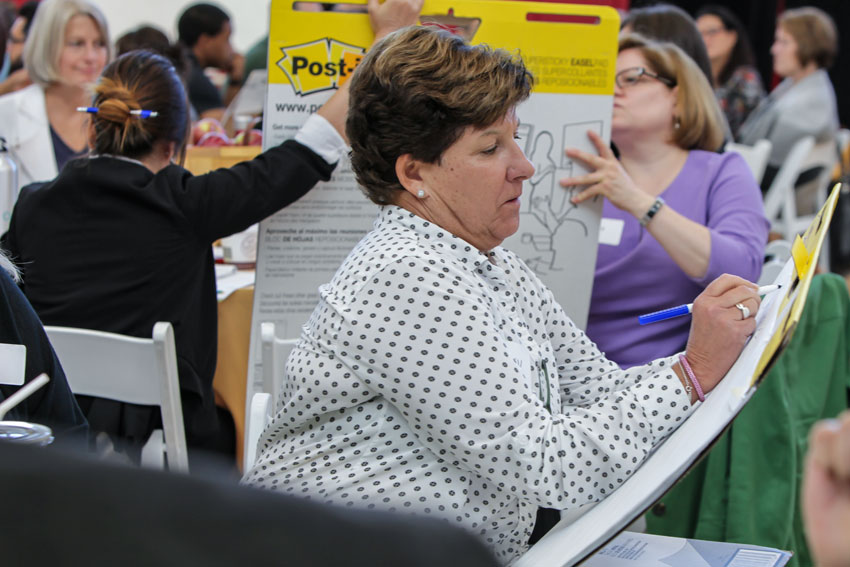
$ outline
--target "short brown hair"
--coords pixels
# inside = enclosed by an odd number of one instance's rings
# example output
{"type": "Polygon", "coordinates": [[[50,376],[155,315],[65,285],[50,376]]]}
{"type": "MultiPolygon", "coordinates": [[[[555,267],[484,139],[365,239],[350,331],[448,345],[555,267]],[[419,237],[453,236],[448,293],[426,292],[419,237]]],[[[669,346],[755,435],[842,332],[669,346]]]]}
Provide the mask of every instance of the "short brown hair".
{"type": "Polygon", "coordinates": [[[785,31],[792,36],[797,44],[797,57],[801,65],[805,67],[811,60],[820,68],[828,68],[832,65],[838,49],[838,35],[834,21],[826,12],[814,7],[802,7],[800,8],[787,10],[778,17],[778,24],[785,31]]]}
{"type": "Polygon", "coordinates": [[[460,138],[467,127],[482,128],[497,122],[510,110],[529,96],[533,80],[519,56],[481,45],[471,47],[459,37],[431,27],[409,27],[389,35],[366,55],[351,79],[350,101],[346,132],[351,144],[351,162],[358,181],[368,197],[377,204],[392,204],[395,191],[403,189],[396,175],[395,167],[398,157],[407,154],[425,163],[437,163],[445,151],[460,138]]]}
{"type": "Polygon", "coordinates": [[[150,154],[156,141],[175,142],[181,157],[188,131],[189,122],[187,97],[182,83],[170,61],[163,56],[139,49],[122,55],[105,68],[96,86],[92,105],[99,110],[91,116],[95,134],[93,153],[117,155],[138,159],[150,154]],[[151,110],[157,114],[146,118],[130,113],[135,110],[151,110]]]}
{"type": "Polygon", "coordinates": [[[620,37],[619,48],[620,52],[630,49],[638,49],[651,68],[649,70],[670,81],[678,87],[676,117],[680,126],[673,131],[673,142],[681,148],[687,150],[699,149],[709,151],[717,151],[723,143],[725,130],[722,113],[712,88],[705,76],[693,60],[680,48],[673,43],[652,41],[637,34],[627,34],[620,37]]]}

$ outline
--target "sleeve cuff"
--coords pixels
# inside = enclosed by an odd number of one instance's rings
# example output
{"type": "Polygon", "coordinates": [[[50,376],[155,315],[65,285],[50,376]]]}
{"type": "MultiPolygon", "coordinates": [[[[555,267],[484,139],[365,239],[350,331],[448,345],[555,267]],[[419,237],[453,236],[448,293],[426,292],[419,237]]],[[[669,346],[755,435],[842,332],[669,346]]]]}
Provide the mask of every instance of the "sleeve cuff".
{"type": "Polygon", "coordinates": [[[348,150],[348,146],[334,127],[323,117],[314,113],[309,117],[296,134],[294,139],[313,151],[330,164],[336,164],[348,150]]]}

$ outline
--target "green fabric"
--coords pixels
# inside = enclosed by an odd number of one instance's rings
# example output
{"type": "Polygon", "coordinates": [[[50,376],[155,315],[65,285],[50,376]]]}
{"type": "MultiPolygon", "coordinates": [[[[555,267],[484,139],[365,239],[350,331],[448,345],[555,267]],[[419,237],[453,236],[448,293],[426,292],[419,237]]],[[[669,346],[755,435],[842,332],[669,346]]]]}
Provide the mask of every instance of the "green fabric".
{"type": "Polygon", "coordinates": [[[246,53],[244,57],[243,78],[243,85],[252,71],[258,69],[266,69],[267,65],[267,56],[269,36],[267,35],[255,43],[246,53]]]}
{"type": "Polygon", "coordinates": [[[850,299],[844,279],[834,274],[819,274],[813,279],[802,318],[789,344],[750,401],[703,460],[670,491],[647,515],[647,530],[651,533],[692,538],[763,545],[792,551],[796,554],[788,566],[803,567],[812,565],[802,525],[799,499],[803,464],[809,429],[816,420],[836,416],[847,407],[850,382],[850,299]]]}

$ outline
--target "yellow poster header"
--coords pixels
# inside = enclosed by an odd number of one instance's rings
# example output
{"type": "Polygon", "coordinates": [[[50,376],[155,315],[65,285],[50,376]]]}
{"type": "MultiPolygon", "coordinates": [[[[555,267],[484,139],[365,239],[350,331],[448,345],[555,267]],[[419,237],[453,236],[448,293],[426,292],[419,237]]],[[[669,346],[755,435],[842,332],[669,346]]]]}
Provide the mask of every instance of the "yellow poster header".
{"type": "MultiPolygon", "coordinates": [[[[613,95],[619,16],[611,7],[532,2],[468,0],[464,1],[426,0],[420,21],[443,21],[449,16],[471,24],[463,26],[472,45],[482,43],[520,53],[535,78],[535,92],[605,95],[613,95]]],[[[365,3],[343,4],[349,12],[320,11],[324,5],[320,3],[272,0],[269,48],[269,84],[290,84],[298,96],[335,89],[347,80],[373,40],[365,3]]]]}

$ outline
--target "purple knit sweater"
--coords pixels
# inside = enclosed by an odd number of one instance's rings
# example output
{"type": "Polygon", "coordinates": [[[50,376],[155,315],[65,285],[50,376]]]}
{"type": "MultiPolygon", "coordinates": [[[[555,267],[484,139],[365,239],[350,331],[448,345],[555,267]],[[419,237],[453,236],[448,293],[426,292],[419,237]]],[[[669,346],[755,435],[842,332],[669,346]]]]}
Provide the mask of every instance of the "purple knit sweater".
{"type": "Polygon", "coordinates": [[[708,227],[711,234],[711,254],[707,272],[703,278],[690,278],[679,268],[653,236],[631,215],[618,209],[606,200],[603,209],[602,219],[623,219],[624,227],[619,245],[600,244],[599,248],[587,330],[588,335],[610,359],[627,368],[684,350],[692,317],[680,317],[644,326],[637,324],[639,315],[691,302],[712,281],[723,273],[734,274],[755,282],[760,275],[769,225],[764,213],[760,190],[745,162],[737,153],[720,154],[696,150],[690,152],[682,170],[661,195],[671,208],[684,216],[708,227]]]}

